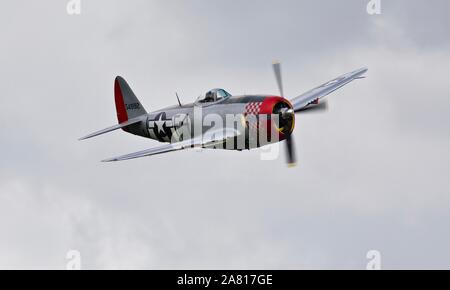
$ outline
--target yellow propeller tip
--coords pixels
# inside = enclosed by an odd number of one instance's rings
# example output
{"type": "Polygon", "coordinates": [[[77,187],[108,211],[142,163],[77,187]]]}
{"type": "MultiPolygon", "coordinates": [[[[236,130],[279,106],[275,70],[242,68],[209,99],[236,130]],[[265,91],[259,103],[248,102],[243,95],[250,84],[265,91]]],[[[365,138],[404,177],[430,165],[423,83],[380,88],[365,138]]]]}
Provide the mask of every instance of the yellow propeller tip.
{"type": "Polygon", "coordinates": [[[289,163],[288,166],[290,168],[296,167],[297,164],[295,163],[289,163]]]}

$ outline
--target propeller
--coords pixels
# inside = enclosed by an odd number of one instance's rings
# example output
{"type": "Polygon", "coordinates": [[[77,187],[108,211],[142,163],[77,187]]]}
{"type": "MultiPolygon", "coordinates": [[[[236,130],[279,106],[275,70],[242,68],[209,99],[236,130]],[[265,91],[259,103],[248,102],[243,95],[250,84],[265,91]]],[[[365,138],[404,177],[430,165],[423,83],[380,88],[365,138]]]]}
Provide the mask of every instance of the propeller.
{"type": "Polygon", "coordinates": [[[328,103],[325,99],[325,101],[323,101],[318,104],[312,104],[304,108],[297,111],[297,113],[305,114],[314,113],[326,113],[328,110],[328,103]]]}
{"type": "Polygon", "coordinates": [[[284,97],[283,88],[282,78],[281,73],[281,66],[280,62],[276,61],[274,62],[273,63],[273,67],[277,83],[281,98],[282,97],[284,97]]]}
{"type": "Polygon", "coordinates": [[[290,167],[294,167],[296,164],[295,147],[294,148],[295,144],[294,143],[292,134],[289,134],[286,139],[287,157],[288,166],[290,167]]]}
{"type": "MultiPolygon", "coordinates": [[[[288,134],[288,135],[285,141],[286,147],[286,154],[288,166],[291,167],[295,166],[296,162],[296,157],[294,143],[294,139],[292,134],[288,134]]],[[[283,87],[282,81],[281,66],[280,62],[273,62],[273,68],[274,72],[280,94],[280,96],[284,98],[283,87]]],[[[280,116],[280,121],[287,121],[291,118],[293,118],[295,113],[293,109],[282,108],[277,112],[280,116]]]]}
{"type": "MultiPolygon", "coordinates": [[[[309,113],[324,113],[329,110],[328,109],[328,102],[324,101],[317,104],[312,104],[298,111],[302,113],[302,114],[309,113]]],[[[273,68],[275,75],[278,87],[280,94],[280,96],[284,98],[283,86],[281,68],[281,63],[277,61],[273,62],[273,68]]]]}

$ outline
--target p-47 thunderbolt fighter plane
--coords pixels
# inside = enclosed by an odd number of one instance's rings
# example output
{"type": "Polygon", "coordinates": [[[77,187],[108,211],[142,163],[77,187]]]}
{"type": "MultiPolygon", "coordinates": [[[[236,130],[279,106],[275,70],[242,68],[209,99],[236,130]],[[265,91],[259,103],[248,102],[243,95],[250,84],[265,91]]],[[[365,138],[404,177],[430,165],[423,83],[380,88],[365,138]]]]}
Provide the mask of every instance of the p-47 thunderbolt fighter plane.
{"type": "Polygon", "coordinates": [[[288,165],[294,165],[296,159],[292,133],[295,125],[295,114],[309,110],[323,108],[323,98],[338,89],[356,79],[364,78],[367,68],[359,69],[336,78],[290,100],[284,98],[280,63],[274,63],[273,67],[279,91],[279,96],[267,95],[249,95],[233,96],[223,89],[213,89],[193,103],[182,105],[178,97],[178,105],[148,113],[141,104],[125,80],[121,77],[116,77],[114,88],[118,124],[88,135],[79,140],[86,139],[119,129],[129,133],[167,143],[161,146],[109,159],[103,160],[105,162],[126,160],[196,147],[215,149],[240,150],[257,148],[268,144],[285,141],[288,165]],[[228,122],[228,116],[233,116],[234,122],[228,122]]]}

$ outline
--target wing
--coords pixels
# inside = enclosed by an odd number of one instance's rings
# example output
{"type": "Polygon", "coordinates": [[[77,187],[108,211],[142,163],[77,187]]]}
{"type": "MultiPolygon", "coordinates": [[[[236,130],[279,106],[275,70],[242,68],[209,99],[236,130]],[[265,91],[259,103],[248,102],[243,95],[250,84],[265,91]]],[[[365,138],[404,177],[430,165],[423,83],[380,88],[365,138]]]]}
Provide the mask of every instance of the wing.
{"type": "Polygon", "coordinates": [[[223,129],[208,131],[202,136],[195,138],[175,143],[168,144],[153,148],[129,154],[121,156],[103,160],[101,161],[104,162],[121,161],[160,154],[191,148],[195,147],[210,148],[225,143],[228,139],[237,137],[240,133],[235,129],[227,128],[223,129]]]}
{"type": "Polygon", "coordinates": [[[356,79],[363,78],[363,74],[369,70],[366,68],[362,68],[343,75],[330,81],[299,96],[291,100],[293,107],[296,112],[304,108],[319,99],[323,98],[329,94],[342,87],[347,84],[356,79]]]}

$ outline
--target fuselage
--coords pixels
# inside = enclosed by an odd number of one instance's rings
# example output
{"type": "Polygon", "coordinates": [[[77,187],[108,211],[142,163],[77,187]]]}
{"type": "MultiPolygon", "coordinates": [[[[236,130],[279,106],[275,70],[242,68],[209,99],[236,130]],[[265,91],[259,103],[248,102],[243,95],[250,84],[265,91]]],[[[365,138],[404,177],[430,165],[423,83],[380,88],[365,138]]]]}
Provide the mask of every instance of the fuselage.
{"type": "Polygon", "coordinates": [[[290,120],[279,119],[275,120],[281,110],[293,109],[288,100],[277,96],[257,95],[244,95],[242,96],[230,96],[214,102],[197,102],[169,107],[148,113],[145,124],[138,124],[139,128],[133,128],[133,133],[138,135],[156,140],[160,142],[168,142],[173,143],[185,139],[197,137],[214,128],[232,128],[239,130],[245,141],[243,146],[238,146],[236,140],[228,140],[234,142],[236,146],[225,146],[225,148],[238,150],[255,148],[284,140],[294,129],[295,120],[294,114],[290,120]],[[263,143],[261,134],[265,138],[263,143]]]}

